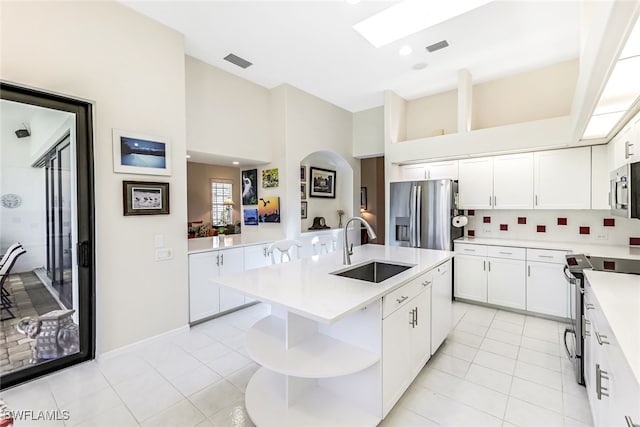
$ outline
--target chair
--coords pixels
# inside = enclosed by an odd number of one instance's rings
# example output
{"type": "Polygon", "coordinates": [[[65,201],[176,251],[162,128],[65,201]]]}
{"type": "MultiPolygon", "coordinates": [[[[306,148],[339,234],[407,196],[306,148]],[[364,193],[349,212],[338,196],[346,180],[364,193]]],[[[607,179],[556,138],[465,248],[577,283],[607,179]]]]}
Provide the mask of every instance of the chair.
{"type": "Polygon", "coordinates": [[[301,242],[297,240],[281,240],[275,242],[271,244],[267,250],[267,254],[269,254],[271,258],[271,264],[277,264],[274,252],[277,250],[280,254],[280,259],[279,263],[285,262],[285,257],[287,257],[289,262],[293,260],[292,253],[291,249],[296,248],[295,253],[295,259],[300,259],[300,248],[303,246],[301,242]]]}
{"type": "Polygon", "coordinates": [[[17,259],[27,251],[20,246],[19,248],[13,250],[9,255],[0,269],[0,286],[1,290],[0,297],[0,311],[5,310],[9,315],[9,317],[0,317],[1,322],[2,321],[15,318],[14,313],[9,309],[13,307],[13,304],[9,298],[10,294],[4,287],[5,282],[9,275],[17,259]]]}
{"type": "Polygon", "coordinates": [[[322,236],[324,237],[315,236],[311,241],[313,248],[314,255],[318,255],[327,254],[336,250],[337,248],[337,237],[332,235],[330,236],[322,236]]]}
{"type": "Polygon", "coordinates": [[[22,247],[20,243],[18,242],[17,242],[13,244],[8,248],[0,261],[0,269],[3,266],[13,251],[17,250],[18,248],[22,247]]]}

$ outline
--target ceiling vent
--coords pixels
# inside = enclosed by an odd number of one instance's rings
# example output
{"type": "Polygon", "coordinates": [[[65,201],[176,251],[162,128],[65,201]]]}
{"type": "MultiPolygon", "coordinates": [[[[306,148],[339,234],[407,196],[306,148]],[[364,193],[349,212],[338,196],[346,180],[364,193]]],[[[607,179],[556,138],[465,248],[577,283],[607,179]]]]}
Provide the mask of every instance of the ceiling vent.
{"type": "Polygon", "coordinates": [[[246,60],[245,59],[231,53],[224,57],[225,58],[223,59],[227,61],[244,69],[248,68],[249,66],[253,65],[252,63],[246,60]]]}
{"type": "Polygon", "coordinates": [[[23,138],[31,136],[30,131],[26,124],[23,123],[23,127],[16,130],[15,133],[17,138],[23,138]]]}
{"type": "Polygon", "coordinates": [[[426,50],[431,53],[440,50],[449,46],[449,44],[445,39],[441,41],[433,44],[426,47],[426,50]]]}

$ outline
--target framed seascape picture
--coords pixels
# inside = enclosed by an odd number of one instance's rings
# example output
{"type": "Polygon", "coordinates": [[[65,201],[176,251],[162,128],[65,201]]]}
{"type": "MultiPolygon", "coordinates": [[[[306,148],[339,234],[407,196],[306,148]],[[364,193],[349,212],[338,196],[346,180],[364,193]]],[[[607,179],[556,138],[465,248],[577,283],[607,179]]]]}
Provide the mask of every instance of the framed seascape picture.
{"type": "Polygon", "coordinates": [[[264,223],[280,223],[280,216],[279,197],[266,197],[264,198],[260,198],[258,204],[258,212],[259,222],[264,223]]]}
{"type": "Polygon", "coordinates": [[[304,201],[302,202],[301,203],[301,219],[306,219],[307,217],[307,203],[308,202],[304,201]]]}
{"type": "Polygon", "coordinates": [[[257,169],[250,170],[246,170],[242,171],[242,205],[257,205],[258,201],[257,182],[257,169]]]}
{"type": "Polygon", "coordinates": [[[279,172],[277,168],[273,169],[262,170],[262,184],[263,188],[273,188],[278,187],[279,183],[279,172]]]}
{"type": "Polygon", "coordinates": [[[123,213],[125,216],[136,215],[148,215],[169,214],[169,183],[155,182],[131,181],[123,181],[123,213]]]}
{"type": "Polygon", "coordinates": [[[300,184],[301,200],[305,200],[306,198],[306,183],[302,183],[300,184]]]}
{"type": "Polygon", "coordinates": [[[114,172],[119,173],[141,174],[154,175],[171,175],[171,152],[168,140],[164,138],[140,134],[117,129],[113,129],[112,134],[114,172]]]}
{"type": "Polygon", "coordinates": [[[310,185],[309,196],[312,197],[331,198],[335,198],[336,178],[336,171],[314,167],[310,167],[310,185]]]}
{"type": "Polygon", "coordinates": [[[258,209],[252,208],[248,208],[250,209],[243,209],[243,213],[244,225],[258,225],[258,209]]]}

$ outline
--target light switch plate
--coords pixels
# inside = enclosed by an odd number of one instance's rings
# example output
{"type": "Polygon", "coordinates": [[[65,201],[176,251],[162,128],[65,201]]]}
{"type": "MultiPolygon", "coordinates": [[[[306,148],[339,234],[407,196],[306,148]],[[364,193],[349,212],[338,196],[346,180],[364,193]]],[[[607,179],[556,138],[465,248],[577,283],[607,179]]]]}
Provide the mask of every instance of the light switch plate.
{"type": "Polygon", "coordinates": [[[162,248],[164,245],[164,236],[161,234],[156,234],[154,238],[154,247],[157,248],[162,248]]]}

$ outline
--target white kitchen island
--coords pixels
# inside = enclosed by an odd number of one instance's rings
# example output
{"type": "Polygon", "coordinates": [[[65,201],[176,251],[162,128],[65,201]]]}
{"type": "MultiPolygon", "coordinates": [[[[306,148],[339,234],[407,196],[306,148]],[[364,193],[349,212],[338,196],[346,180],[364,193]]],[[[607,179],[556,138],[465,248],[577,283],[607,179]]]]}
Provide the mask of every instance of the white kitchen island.
{"type": "Polygon", "coordinates": [[[351,266],[342,265],[342,251],[215,278],[211,281],[272,305],[272,315],[256,323],[248,332],[246,346],[251,357],[263,367],[254,374],[247,387],[245,401],[248,414],[257,426],[375,426],[387,414],[451,329],[451,252],[375,245],[365,245],[354,249],[351,266]],[[330,274],[373,261],[410,265],[412,267],[378,284],[330,274]]]}

